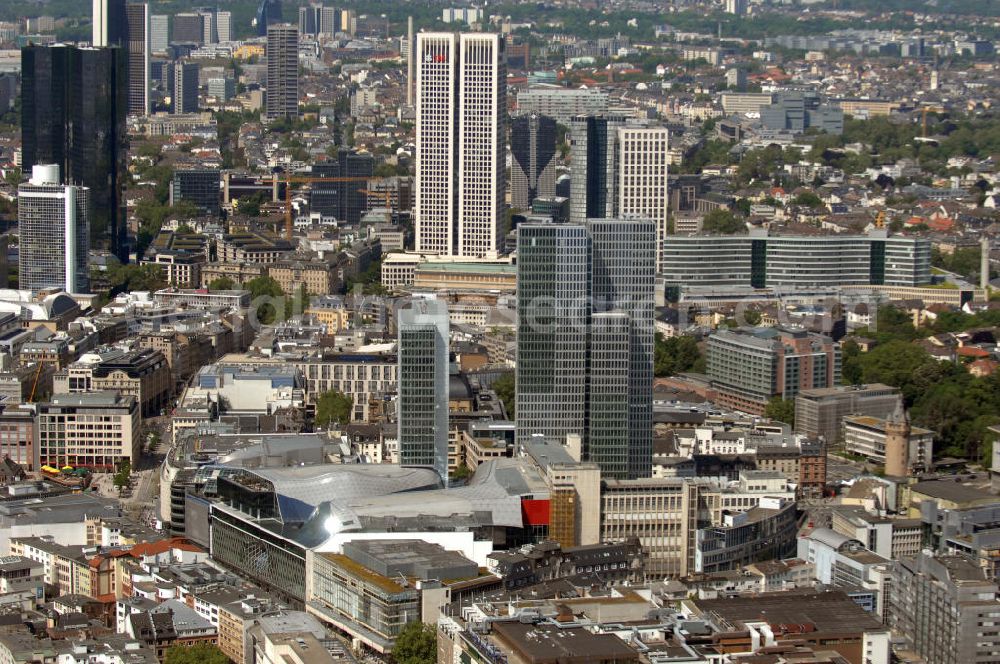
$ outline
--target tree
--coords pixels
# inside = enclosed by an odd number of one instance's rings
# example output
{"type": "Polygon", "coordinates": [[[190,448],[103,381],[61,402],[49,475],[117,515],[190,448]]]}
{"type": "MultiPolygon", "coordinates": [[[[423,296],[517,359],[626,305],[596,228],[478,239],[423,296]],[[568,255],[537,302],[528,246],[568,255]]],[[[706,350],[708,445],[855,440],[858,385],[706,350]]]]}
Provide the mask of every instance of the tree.
{"type": "Polygon", "coordinates": [[[231,664],[230,660],[216,645],[208,643],[197,643],[189,646],[176,645],[167,649],[164,654],[164,664],[231,664]]]}
{"type": "MultiPolygon", "coordinates": [[[[251,293],[251,304],[259,321],[266,325],[273,323],[278,319],[279,311],[272,302],[260,302],[256,303],[252,301],[264,298],[284,300],[285,295],[279,283],[270,276],[265,275],[249,280],[243,287],[251,293]]],[[[284,305],[282,301],[281,315],[284,313],[284,305]]]]}
{"type": "Polygon", "coordinates": [[[842,382],[846,385],[856,385],[860,383],[862,379],[862,370],[859,357],[861,353],[859,344],[852,339],[847,339],[842,346],[842,382]]]}
{"type": "Polygon", "coordinates": [[[706,214],[703,221],[703,232],[707,234],[733,234],[745,230],[745,224],[741,220],[737,219],[731,211],[720,208],[706,214]]]}
{"type": "Polygon", "coordinates": [[[398,664],[435,664],[437,657],[437,641],[436,632],[434,628],[421,622],[416,621],[406,624],[397,637],[392,652],[392,659],[398,664]]]}
{"type": "Polygon", "coordinates": [[[506,373],[493,381],[492,388],[503,403],[509,419],[514,419],[515,413],[515,378],[513,373],[506,373]]]}
{"type": "Polygon", "coordinates": [[[662,334],[656,333],[654,341],[654,375],[659,376],[670,376],[694,369],[701,359],[701,355],[694,337],[684,335],[665,339],[662,334]]]}
{"type": "Polygon", "coordinates": [[[233,290],[237,284],[229,277],[220,277],[210,282],[208,286],[210,291],[221,290],[233,290]]]}
{"type": "Polygon", "coordinates": [[[786,400],[776,396],[769,401],[764,412],[765,417],[794,426],[795,407],[794,400],[786,400]]]}
{"type": "Polygon", "coordinates": [[[322,393],[317,400],[315,422],[318,427],[325,427],[332,422],[342,425],[346,425],[350,422],[353,409],[353,398],[335,390],[331,390],[322,393]]]}
{"type": "Polygon", "coordinates": [[[823,207],[824,205],[819,196],[812,192],[802,192],[797,195],[793,202],[797,205],[804,206],[816,209],[823,207]]]}

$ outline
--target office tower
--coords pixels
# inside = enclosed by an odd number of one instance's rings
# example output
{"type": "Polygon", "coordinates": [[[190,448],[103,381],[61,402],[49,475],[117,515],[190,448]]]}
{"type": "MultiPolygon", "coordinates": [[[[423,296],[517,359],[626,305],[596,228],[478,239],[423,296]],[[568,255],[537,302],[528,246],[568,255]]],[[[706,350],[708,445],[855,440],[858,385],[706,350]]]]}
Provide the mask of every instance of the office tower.
{"type": "Polygon", "coordinates": [[[409,16],[407,20],[407,40],[406,44],[407,76],[407,105],[412,107],[414,102],[415,72],[415,38],[413,17],[409,16]]]}
{"type": "Polygon", "coordinates": [[[556,142],[556,124],[553,119],[535,114],[519,116],[511,119],[511,151],[512,157],[511,180],[511,205],[514,209],[527,210],[535,198],[550,198],[555,196],[556,142]]]}
{"type": "Polygon", "coordinates": [[[22,49],[22,168],[28,173],[36,164],[57,164],[64,183],[89,188],[91,241],[101,239],[109,243],[112,251],[125,262],[128,258],[121,212],[121,190],[125,173],[127,88],[125,84],[126,60],[125,50],[118,47],[100,48],[79,47],[61,44],[50,46],[29,46],[22,49]]]}
{"type": "Polygon", "coordinates": [[[235,82],[233,78],[224,76],[220,78],[212,78],[208,80],[207,85],[208,95],[219,101],[227,101],[231,99],[235,96],[236,86],[235,82]]]}
{"type": "Polygon", "coordinates": [[[151,29],[148,3],[131,3],[126,6],[128,40],[127,44],[128,58],[128,115],[145,116],[150,112],[150,61],[151,57],[150,36],[151,29]]]}
{"type": "Polygon", "coordinates": [[[747,14],[749,5],[748,0],[726,0],[725,5],[725,9],[726,13],[733,14],[739,16],[743,16],[747,14]]]}
{"type": "Polygon", "coordinates": [[[34,164],[30,180],[18,187],[18,226],[20,234],[19,283],[21,288],[33,291],[49,288],[61,289],[71,293],[84,293],[89,291],[88,261],[89,241],[88,217],[90,192],[87,188],[61,184],[59,166],[34,164]]]}
{"type": "Polygon", "coordinates": [[[218,36],[216,22],[215,9],[200,9],[196,12],[202,19],[202,43],[209,44],[218,43],[218,36]]]}
{"type": "Polygon", "coordinates": [[[833,387],[841,383],[840,347],[829,338],[798,328],[771,327],[767,328],[742,328],[731,330],[718,330],[709,336],[706,369],[713,388],[718,392],[717,403],[748,413],[762,415],[771,399],[776,397],[787,400],[795,399],[799,391],[833,387]]]}
{"type": "Polygon", "coordinates": [[[877,383],[868,385],[834,386],[824,389],[814,389],[800,390],[795,399],[795,432],[810,438],[823,438],[828,445],[833,446],[843,442],[844,431],[843,418],[850,415],[866,416],[881,419],[888,418],[902,400],[900,389],[877,383]]]}
{"type": "MultiPolygon", "coordinates": [[[[366,179],[353,182],[314,182],[310,195],[310,210],[335,217],[340,221],[356,225],[367,208],[366,179]]],[[[331,178],[368,178],[374,174],[374,158],[371,154],[342,149],[338,153],[336,158],[313,164],[311,170],[316,177],[331,178]]]]}
{"type": "Polygon", "coordinates": [[[155,14],[150,16],[150,48],[151,52],[160,54],[165,53],[169,44],[169,15],[155,14]]]}
{"type": "Polygon", "coordinates": [[[171,206],[182,200],[192,203],[203,214],[218,216],[220,211],[220,186],[221,178],[219,169],[186,169],[175,171],[169,188],[169,201],[171,206]]]}
{"type": "Polygon", "coordinates": [[[193,113],[198,111],[199,104],[198,102],[199,64],[190,62],[178,62],[174,64],[172,97],[172,112],[176,114],[193,113]]]}
{"type": "Polygon", "coordinates": [[[503,213],[505,166],[504,130],[506,105],[503,39],[495,34],[420,33],[417,37],[417,84],[416,245],[417,250],[472,257],[495,256],[498,252],[498,220],[503,213]]]}
{"type": "Polygon", "coordinates": [[[652,421],[654,225],[648,220],[607,219],[578,224],[522,223],[518,228],[517,439],[521,445],[538,436],[561,442],[571,435],[582,436],[584,459],[598,464],[606,477],[627,478],[648,476],[651,470],[652,421]]]}
{"type": "Polygon", "coordinates": [[[357,16],[355,10],[344,9],[339,11],[338,31],[353,35],[355,34],[357,25],[357,16]]]}
{"type": "Polygon", "coordinates": [[[433,468],[447,486],[448,478],[448,399],[449,371],[449,318],[446,304],[440,301],[415,299],[408,308],[400,309],[398,316],[398,408],[397,412],[400,464],[404,466],[424,466],[433,468]]]}
{"type": "Polygon", "coordinates": [[[113,46],[111,45],[124,46],[126,42],[127,26],[125,0],[93,0],[92,27],[92,46],[96,47],[113,46]]]}
{"type": "Polygon", "coordinates": [[[615,216],[615,205],[617,201],[616,165],[617,157],[616,143],[617,129],[625,124],[625,118],[621,116],[575,116],[571,123],[571,164],[572,172],[570,206],[570,221],[581,224],[590,218],[610,218],[615,216]]]}
{"type": "Polygon", "coordinates": [[[654,326],[653,300],[655,265],[656,225],[648,219],[602,219],[588,221],[587,227],[591,241],[591,294],[594,319],[601,317],[600,324],[592,323],[591,361],[590,428],[585,449],[589,449],[589,458],[600,465],[604,474],[620,478],[648,477],[651,469],[652,449],[652,402],[654,326]],[[613,402],[610,390],[620,385],[623,365],[627,384],[626,410],[621,412],[620,401],[605,420],[595,420],[596,413],[606,416],[613,402]],[[594,392],[594,383],[604,388],[603,396],[594,392]],[[617,425],[624,416],[626,428],[617,425]]]}
{"type": "Polygon", "coordinates": [[[188,43],[203,44],[205,33],[203,16],[197,13],[187,12],[175,14],[173,18],[173,27],[171,43],[188,43]]]}
{"type": "Polygon", "coordinates": [[[663,270],[663,244],[667,236],[669,211],[668,180],[668,154],[669,132],[665,127],[640,127],[627,125],[617,129],[618,157],[617,162],[617,182],[618,188],[617,215],[622,217],[648,219],[655,223],[657,256],[656,261],[657,274],[663,270]]]}
{"type": "Polygon", "coordinates": [[[275,24],[268,27],[267,36],[266,116],[268,120],[284,117],[298,117],[298,32],[296,27],[289,24],[275,24]]]}
{"type": "Polygon", "coordinates": [[[334,9],[325,7],[321,4],[314,4],[304,7],[300,7],[298,11],[299,33],[304,35],[333,34],[334,28],[334,22],[336,18],[334,9]]]}
{"type": "Polygon", "coordinates": [[[516,416],[518,444],[524,444],[537,435],[556,441],[565,441],[570,434],[585,436],[587,384],[587,330],[590,316],[589,289],[590,247],[586,228],[578,224],[531,224],[518,225],[517,303],[518,309],[516,380],[516,416]]]}
{"type": "Polygon", "coordinates": [[[282,11],[281,0],[260,0],[254,21],[258,37],[268,35],[268,27],[273,24],[282,22],[282,11]]]}
{"type": "Polygon", "coordinates": [[[218,42],[223,43],[231,41],[233,36],[232,31],[232,14],[228,11],[219,11],[215,13],[216,33],[218,42]]]}
{"type": "Polygon", "coordinates": [[[577,89],[552,86],[538,86],[519,91],[517,98],[517,107],[520,113],[536,113],[550,117],[563,125],[570,126],[574,116],[599,116],[607,114],[609,103],[607,93],[592,89],[577,89]]]}

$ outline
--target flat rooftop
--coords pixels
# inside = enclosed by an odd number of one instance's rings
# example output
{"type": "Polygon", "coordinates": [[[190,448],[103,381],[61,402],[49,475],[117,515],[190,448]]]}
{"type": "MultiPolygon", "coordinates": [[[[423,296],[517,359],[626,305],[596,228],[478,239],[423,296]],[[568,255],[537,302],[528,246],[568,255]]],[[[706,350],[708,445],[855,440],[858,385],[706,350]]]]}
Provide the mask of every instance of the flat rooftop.
{"type": "Polygon", "coordinates": [[[730,626],[741,630],[746,623],[765,621],[771,625],[793,625],[812,624],[819,632],[856,632],[869,630],[882,631],[887,629],[842,591],[814,592],[801,593],[786,591],[760,594],[750,597],[739,597],[709,600],[692,600],[693,605],[706,616],[716,618],[722,628],[730,626]]]}

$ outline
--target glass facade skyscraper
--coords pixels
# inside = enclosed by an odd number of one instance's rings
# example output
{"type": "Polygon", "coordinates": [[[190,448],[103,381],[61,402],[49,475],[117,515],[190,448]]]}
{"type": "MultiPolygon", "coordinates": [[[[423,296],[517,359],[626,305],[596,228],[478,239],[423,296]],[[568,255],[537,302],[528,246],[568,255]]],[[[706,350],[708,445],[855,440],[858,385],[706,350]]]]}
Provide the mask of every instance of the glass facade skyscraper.
{"type": "Polygon", "coordinates": [[[446,486],[448,478],[449,326],[449,318],[446,304],[437,300],[415,299],[408,308],[400,309],[398,316],[398,436],[401,465],[430,467],[436,471],[446,486]]]}
{"type": "Polygon", "coordinates": [[[516,209],[527,210],[536,197],[555,197],[556,151],[556,123],[554,119],[538,114],[516,116],[511,121],[511,153],[512,157],[511,180],[511,206],[516,209]]]}
{"type": "Polygon", "coordinates": [[[128,257],[121,205],[122,176],[125,172],[126,143],[125,118],[128,102],[126,52],[120,47],[93,48],[59,44],[50,46],[28,46],[22,49],[22,155],[24,172],[28,172],[37,164],[59,164],[63,183],[90,188],[90,239],[108,242],[113,252],[124,262],[128,257]]]}
{"type": "Polygon", "coordinates": [[[598,219],[584,224],[525,223],[518,227],[517,441],[522,444],[537,436],[564,442],[569,435],[581,435],[585,460],[597,462],[605,477],[631,478],[648,476],[651,471],[653,340],[653,297],[655,225],[649,220],[598,219]]]}

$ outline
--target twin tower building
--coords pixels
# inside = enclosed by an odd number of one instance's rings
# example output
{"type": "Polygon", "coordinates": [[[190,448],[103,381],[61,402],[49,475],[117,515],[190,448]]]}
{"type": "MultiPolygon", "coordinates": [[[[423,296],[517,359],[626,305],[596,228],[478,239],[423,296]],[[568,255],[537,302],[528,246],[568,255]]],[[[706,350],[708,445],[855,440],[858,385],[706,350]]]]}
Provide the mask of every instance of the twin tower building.
{"type": "MultiPolygon", "coordinates": [[[[582,460],[598,464],[604,477],[624,479],[649,476],[652,467],[653,293],[659,241],[667,230],[667,129],[618,117],[574,118],[572,129],[572,193],[570,223],[523,223],[517,228],[518,318],[516,386],[516,438],[519,445],[538,437],[557,442],[579,440],[582,460]]],[[[488,33],[419,33],[411,53],[415,79],[416,131],[416,251],[471,258],[495,258],[500,252],[499,221],[505,212],[506,138],[506,69],[503,37],[488,33]]],[[[432,466],[446,479],[448,443],[447,437],[448,314],[444,303],[420,300],[399,314],[399,439],[402,464],[432,466]]]]}

